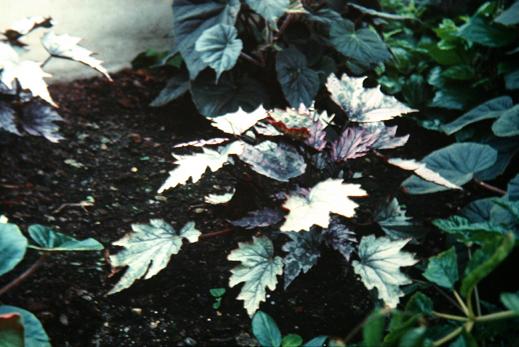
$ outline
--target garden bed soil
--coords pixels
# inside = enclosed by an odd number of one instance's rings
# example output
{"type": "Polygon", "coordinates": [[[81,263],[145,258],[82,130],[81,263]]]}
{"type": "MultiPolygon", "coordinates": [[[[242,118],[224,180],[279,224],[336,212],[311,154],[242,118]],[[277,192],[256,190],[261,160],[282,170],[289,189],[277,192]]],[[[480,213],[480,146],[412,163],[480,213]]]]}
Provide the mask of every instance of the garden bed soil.
{"type": "MultiPolygon", "coordinates": [[[[242,216],[250,209],[269,203],[255,196],[254,186],[239,182],[237,198],[227,206],[220,207],[203,204],[203,196],[236,185],[236,168],[229,166],[215,174],[205,175],[201,181],[174,189],[160,196],[155,193],[174,166],[171,154],[174,143],[220,135],[195,110],[187,97],[163,108],[147,107],[164,83],[163,78],[143,70],[122,72],[114,76],[113,84],[97,78],[50,86],[51,94],[61,107],[59,111],[66,121],[61,127],[65,140],[56,145],[35,137],[13,138],[0,148],[2,163],[0,175],[0,211],[25,230],[29,224],[40,223],[80,238],[94,237],[114,252],[110,244],[129,232],[131,223],[146,223],[151,218],[162,218],[178,227],[192,219],[204,234],[229,229],[226,219],[242,216]],[[80,205],[86,201],[94,202],[92,206],[80,205]]],[[[237,297],[239,288],[228,289],[218,310],[212,308],[211,288],[226,287],[232,265],[225,257],[239,242],[249,240],[254,231],[237,230],[219,237],[206,238],[195,244],[186,245],[180,253],[173,257],[168,267],[150,280],[138,281],[133,287],[118,294],[106,296],[118,277],[109,278],[110,269],[105,260],[107,254],[62,254],[53,256],[29,279],[0,299],[2,303],[23,307],[35,313],[42,322],[55,346],[211,346],[255,345],[250,328],[250,320],[237,297]]],[[[296,279],[286,292],[278,288],[260,307],[275,318],[284,333],[298,333],[306,339],[318,335],[346,336],[372,309],[372,297],[341,258],[333,252],[325,252],[314,269],[296,279]]],[[[372,211],[390,196],[396,194],[407,207],[409,215],[425,221],[420,230],[429,232],[421,246],[410,246],[422,259],[441,250],[444,242],[429,222],[433,219],[450,215],[476,194],[484,194],[479,188],[470,186],[468,191],[439,193],[434,195],[409,197],[399,191],[399,185],[407,174],[388,167],[376,156],[370,155],[352,162],[351,172],[360,172],[362,177],[353,181],[360,183],[371,195],[361,202],[357,217],[351,227],[359,234],[381,232],[371,221],[372,211]]],[[[448,143],[447,137],[417,127],[412,120],[399,120],[400,133],[411,133],[410,143],[404,148],[394,151],[395,156],[418,158],[448,143]]],[[[29,255],[16,271],[1,280],[0,285],[5,284],[36,260],[38,255],[29,255]]]]}

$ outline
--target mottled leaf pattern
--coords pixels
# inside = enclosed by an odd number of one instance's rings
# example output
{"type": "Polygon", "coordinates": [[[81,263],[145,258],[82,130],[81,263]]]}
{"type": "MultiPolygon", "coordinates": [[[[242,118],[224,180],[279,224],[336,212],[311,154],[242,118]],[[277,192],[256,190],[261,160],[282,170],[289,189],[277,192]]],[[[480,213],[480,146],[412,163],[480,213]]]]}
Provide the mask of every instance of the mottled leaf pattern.
{"type": "Polygon", "coordinates": [[[265,227],[273,225],[278,223],[283,220],[283,214],[278,210],[267,208],[262,209],[250,212],[244,217],[234,221],[230,221],[231,224],[247,229],[253,229],[261,227],[265,227]]]}
{"type": "Polygon", "coordinates": [[[323,231],[322,235],[324,241],[327,246],[337,251],[348,261],[350,260],[350,257],[355,248],[354,249],[354,244],[356,241],[354,232],[350,230],[347,226],[341,223],[337,218],[333,218],[331,222],[329,227],[323,231]]]}
{"type": "Polygon", "coordinates": [[[288,253],[283,260],[284,264],[284,288],[286,289],[292,282],[296,278],[302,273],[306,273],[316,264],[320,254],[321,234],[317,232],[313,231],[312,232],[302,233],[291,232],[286,234],[289,236],[290,240],[283,245],[282,250],[288,253]]]}
{"type": "Polygon", "coordinates": [[[20,135],[20,134],[17,128],[15,120],[15,112],[8,104],[1,101],[0,102],[0,129],[2,129],[8,132],[15,134],[20,135]]]}
{"type": "Polygon", "coordinates": [[[392,198],[387,204],[382,206],[376,213],[374,218],[375,220],[386,234],[393,240],[398,239],[407,238],[413,236],[421,236],[420,230],[416,227],[411,217],[407,216],[405,206],[401,205],[396,198],[392,198]]]}
{"type": "Polygon", "coordinates": [[[244,283],[240,293],[237,298],[244,301],[244,306],[250,317],[259,307],[260,303],[266,299],[266,288],[274,290],[278,282],[277,276],[283,274],[283,263],[282,258],[274,255],[274,248],[272,242],[266,237],[253,237],[253,243],[240,242],[237,249],[231,251],[227,259],[231,261],[238,261],[242,263],[231,270],[232,275],[229,280],[229,286],[233,287],[240,283],[244,283]]]}
{"type": "Polygon", "coordinates": [[[345,129],[340,138],[333,142],[331,148],[331,158],[335,161],[339,162],[364,156],[371,150],[373,145],[378,140],[378,132],[371,132],[368,130],[361,127],[350,127],[345,129]]]}
{"type": "Polygon", "coordinates": [[[48,105],[37,101],[33,101],[24,106],[20,119],[21,126],[28,134],[36,136],[43,136],[48,140],[55,143],[64,138],[59,134],[59,126],[53,123],[57,121],[63,121],[62,117],[51,107],[48,105]]]}

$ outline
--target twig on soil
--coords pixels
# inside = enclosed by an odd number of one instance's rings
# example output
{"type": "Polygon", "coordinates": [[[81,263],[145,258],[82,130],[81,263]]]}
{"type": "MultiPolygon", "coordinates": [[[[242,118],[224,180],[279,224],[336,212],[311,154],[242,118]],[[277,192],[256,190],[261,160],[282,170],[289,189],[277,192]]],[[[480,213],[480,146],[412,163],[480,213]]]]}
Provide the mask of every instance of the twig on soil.
{"type": "Polygon", "coordinates": [[[29,277],[42,266],[48,256],[48,254],[42,254],[38,260],[19,276],[0,289],[0,296],[1,296],[10,290],[11,290],[19,285],[29,277]]]}
{"type": "Polygon", "coordinates": [[[496,187],[480,180],[478,179],[474,179],[474,182],[480,186],[492,192],[502,195],[506,195],[507,192],[504,190],[498,187],[496,187]]]}
{"type": "Polygon", "coordinates": [[[88,211],[86,207],[90,207],[94,205],[92,202],[88,201],[82,201],[78,203],[65,203],[60,205],[60,206],[51,212],[54,214],[56,214],[60,212],[65,208],[70,207],[82,207],[85,212],[89,212],[88,211]]]}
{"type": "Polygon", "coordinates": [[[208,233],[200,235],[199,239],[205,239],[213,237],[216,237],[228,234],[234,231],[234,229],[232,228],[228,228],[222,230],[208,233]]]}
{"type": "Polygon", "coordinates": [[[241,52],[240,55],[241,57],[250,62],[260,67],[264,68],[265,66],[261,62],[249,55],[243,52],[241,52]]]}

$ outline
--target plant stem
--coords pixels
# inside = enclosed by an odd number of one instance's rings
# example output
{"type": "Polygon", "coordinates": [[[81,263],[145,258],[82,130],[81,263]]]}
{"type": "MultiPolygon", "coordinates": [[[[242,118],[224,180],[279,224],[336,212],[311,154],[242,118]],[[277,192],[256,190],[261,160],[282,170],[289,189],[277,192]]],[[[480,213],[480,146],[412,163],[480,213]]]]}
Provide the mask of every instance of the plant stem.
{"type": "Polygon", "coordinates": [[[453,293],[457,301],[461,307],[465,315],[470,318],[471,317],[473,317],[473,313],[471,309],[464,303],[460,295],[454,290],[453,293]]]}
{"type": "Polygon", "coordinates": [[[49,56],[44,60],[40,66],[43,70],[43,67],[54,57],[51,55],[49,56]]]}
{"type": "Polygon", "coordinates": [[[464,327],[458,327],[450,333],[445,336],[444,337],[433,342],[433,346],[436,347],[440,346],[453,339],[462,333],[464,329],[464,327]]]}
{"type": "Polygon", "coordinates": [[[29,277],[42,266],[48,256],[47,254],[42,254],[38,260],[34,263],[25,271],[16,278],[0,289],[0,296],[1,296],[10,290],[18,286],[19,285],[29,277]]]}
{"type": "Polygon", "coordinates": [[[234,229],[230,228],[226,229],[225,229],[218,231],[212,232],[200,235],[199,239],[205,239],[213,237],[217,237],[231,233],[234,229]]]}
{"type": "Polygon", "coordinates": [[[506,193],[506,191],[498,187],[496,187],[480,180],[478,179],[474,179],[474,182],[480,186],[492,192],[496,193],[500,195],[505,195],[506,193]]]}
{"type": "Polygon", "coordinates": [[[263,64],[256,59],[249,55],[243,52],[241,52],[240,55],[241,57],[250,62],[258,66],[263,68],[264,66],[263,64]]]}
{"type": "Polygon", "coordinates": [[[519,312],[514,311],[510,310],[506,310],[508,311],[503,311],[485,315],[481,316],[475,317],[475,322],[486,322],[515,317],[519,316],[519,312]]]}
{"type": "Polygon", "coordinates": [[[432,312],[435,317],[458,321],[463,322],[465,322],[469,319],[466,317],[455,315],[448,314],[434,311],[432,312]]]}

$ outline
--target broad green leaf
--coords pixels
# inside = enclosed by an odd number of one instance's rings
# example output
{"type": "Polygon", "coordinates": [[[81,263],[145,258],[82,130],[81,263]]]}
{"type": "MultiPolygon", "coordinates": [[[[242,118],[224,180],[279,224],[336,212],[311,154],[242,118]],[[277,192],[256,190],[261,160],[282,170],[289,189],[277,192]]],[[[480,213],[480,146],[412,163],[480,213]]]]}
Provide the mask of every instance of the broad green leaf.
{"type": "Polygon", "coordinates": [[[93,238],[89,238],[84,240],[79,240],[59,232],[57,232],[48,227],[38,224],[34,224],[29,227],[28,231],[31,238],[36,243],[37,247],[32,246],[38,250],[47,251],[99,251],[104,249],[103,245],[93,238]]]}
{"type": "Polygon", "coordinates": [[[195,49],[200,55],[200,57],[204,63],[208,64],[217,73],[217,81],[223,72],[232,69],[236,63],[243,47],[243,42],[237,38],[237,32],[235,27],[231,25],[221,24],[217,24],[209,29],[205,30],[201,36],[196,40],[195,49]]]}
{"type": "Polygon", "coordinates": [[[294,47],[290,47],[285,49],[277,54],[276,59],[276,66],[277,78],[282,88],[283,93],[291,106],[297,108],[302,104],[308,107],[312,104],[320,86],[319,73],[308,67],[308,63],[306,57],[294,47]]]}
{"type": "Polygon", "coordinates": [[[102,61],[92,57],[93,53],[85,48],[78,45],[82,38],[71,36],[67,34],[58,35],[51,31],[49,31],[43,35],[41,41],[43,46],[51,56],[73,60],[89,66],[102,74],[110,81],[112,80],[106,69],[102,65],[102,61]]]}
{"type": "Polygon", "coordinates": [[[519,313],[519,292],[514,292],[516,293],[503,293],[500,295],[500,299],[504,306],[508,309],[514,311],[514,312],[519,313]]]}
{"type": "Polygon", "coordinates": [[[24,347],[24,329],[21,316],[17,313],[7,313],[3,314],[0,314],[0,346],[5,347],[24,347]]]}
{"type": "Polygon", "coordinates": [[[283,337],[281,346],[284,347],[300,347],[303,343],[303,339],[300,335],[294,334],[289,334],[283,337]]]}
{"type": "Polygon", "coordinates": [[[508,233],[508,234],[500,236],[486,242],[474,253],[465,270],[465,275],[462,281],[460,289],[461,294],[466,297],[473,289],[477,284],[489,274],[507,257],[514,247],[515,243],[515,239],[512,233],[508,233]]]}
{"type": "Polygon", "coordinates": [[[321,347],[325,344],[328,339],[328,336],[318,336],[314,338],[313,338],[305,343],[302,347],[321,347]]]}
{"type": "Polygon", "coordinates": [[[282,16],[283,16],[288,9],[290,4],[290,0],[263,0],[259,1],[255,0],[245,0],[248,6],[257,13],[261,15],[266,21],[274,22],[282,16]]]}
{"type": "Polygon", "coordinates": [[[244,306],[250,317],[254,314],[259,307],[261,302],[266,300],[266,288],[274,290],[277,284],[277,276],[283,274],[283,263],[282,258],[274,255],[274,247],[271,241],[266,237],[253,237],[253,243],[240,242],[237,249],[233,250],[226,258],[231,261],[238,261],[242,263],[230,270],[232,274],[229,280],[229,286],[233,287],[238,284],[244,282],[243,286],[237,298],[244,301],[244,306]]]}
{"type": "Polygon", "coordinates": [[[148,279],[154,276],[168,265],[171,256],[176,254],[180,251],[184,238],[191,243],[197,242],[201,232],[195,228],[195,222],[188,222],[178,233],[172,226],[161,219],[151,219],[149,224],[132,224],[133,231],[112,244],[125,248],[114,255],[110,255],[110,261],[112,268],[119,268],[128,267],[116,285],[112,288],[108,294],[113,294],[128,288],[137,280],[142,278],[148,279]]]}
{"type": "Polygon", "coordinates": [[[499,14],[494,20],[496,22],[505,25],[510,26],[514,25],[519,24],[519,1],[515,1],[512,5],[499,14]]]}
{"type": "Polygon", "coordinates": [[[462,188],[448,180],[437,172],[429,168],[426,163],[418,162],[414,160],[409,160],[398,158],[390,158],[387,162],[392,165],[396,166],[404,170],[413,171],[415,175],[426,181],[442,186],[449,189],[455,189],[462,190],[462,188]]]}
{"type": "Polygon", "coordinates": [[[380,90],[380,86],[373,88],[364,88],[363,84],[366,77],[356,78],[343,74],[340,80],[332,74],[327,79],[326,86],[331,95],[332,100],[346,113],[351,121],[365,123],[389,120],[407,113],[417,111],[410,108],[400,102],[394,97],[383,94],[380,90]]]}
{"type": "Polygon", "coordinates": [[[474,79],[476,77],[476,73],[473,67],[469,65],[457,65],[449,67],[448,68],[442,71],[441,75],[446,78],[454,80],[462,80],[462,81],[474,79]]]}
{"type": "Polygon", "coordinates": [[[490,215],[491,209],[495,204],[495,198],[484,198],[482,199],[474,200],[464,207],[460,212],[462,216],[468,219],[472,223],[477,223],[486,222],[490,220],[490,215]]]}
{"type": "Polygon", "coordinates": [[[426,342],[426,334],[427,328],[423,326],[411,329],[404,333],[399,342],[399,347],[414,347],[433,346],[431,341],[426,342]]]}
{"type": "Polygon", "coordinates": [[[215,117],[238,111],[240,107],[247,112],[251,112],[258,108],[261,104],[265,104],[268,99],[267,95],[262,85],[255,80],[247,76],[239,76],[232,72],[223,75],[215,85],[214,77],[206,74],[202,74],[195,80],[191,81],[190,88],[193,100],[198,110],[203,116],[210,117],[215,117]]]}
{"type": "Polygon", "coordinates": [[[288,232],[287,234],[291,240],[283,245],[282,250],[288,253],[284,259],[284,290],[288,287],[294,279],[298,277],[302,273],[307,273],[317,262],[321,254],[320,250],[321,240],[321,234],[313,231],[305,233],[288,232]]]}
{"type": "Polygon", "coordinates": [[[25,342],[24,347],[51,347],[48,337],[41,323],[35,315],[28,311],[24,309],[18,307],[6,305],[0,305],[0,315],[9,314],[15,313],[21,316],[22,321],[24,329],[24,338],[25,342]]]}
{"type": "Polygon", "coordinates": [[[458,35],[469,42],[477,43],[489,47],[500,47],[505,46],[513,42],[516,37],[514,30],[495,23],[489,23],[483,18],[479,16],[470,17],[470,20],[460,28],[458,35]]]}
{"type": "Polygon", "coordinates": [[[465,218],[456,215],[445,219],[437,219],[433,221],[433,224],[441,230],[450,234],[451,234],[459,240],[466,243],[476,242],[480,243],[492,238],[496,235],[501,235],[507,232],[508,230],[499,225],[488,222],[482,222],[472,223],[465,218]]]}
{"type": "Polygon", "coordinates": [[[458,270],[457,255],[454,247],[450,248],[450,249],[430,258],[429,259],[427,267],[423,274],[425,278],[439,286],[449,289],[453,289],[454,284],[458,281],[459,277],[458,270]]]}
{"type": "Polygon", "coordinates": [[[422,314],[414,314],[410,315],[406,313],[398,311],[393,311],[391,317],[388,329],[388,333],[384,336],[384,342],[383,346],[396,346],[404,334],[414,327],[422,318],[422,314]]]}
{"type": "MultiPolygon", "coordinates": [[[[470,181],[477,172],[484,170],[493,165],[497,159],[497,151],[488,145],[466,142],[468,143],[456,143],[435,151],[426,156],[421,162],[426,164],[428,168],[436,172],[449,181],[460,186],[470,181]]],[[[424,180],[416,176],[411,176],[402,183],[402,187],[407,193],[414,194],[426,194],[446,190],[447,188],[424,180]]]]}
{"type": "Polygon", "coordinates": [[[294,147],[285,143],[279,143],[266,140],[254,146],[246,144],[244,146],[244,150],[238,155],[241,160],[251,166],[252,170],[260,174],[282,182],[288,182],[291,178],[299,176],[305,172],[306,164],[302,155],[298,153],[294,147]]]}
{"type": "Polygon", "coordinates": [[[462,110],[473,101],[474,97],[471,93],[467,92],[466,88],[457,87],[449,85],[442,87],[436,91],[432,101],[429,106],[432,107],[442,108],[454,110],[462,110]]]}
{"type": "Polygon", "coordinates": [[[354,23],[348,20],[342,20],[333,22],[330,29],[330,40],[335,49],[345,56],[363,64],[377,64],[383,62],[391,57],[388,48],[384,42],[375,31],[368,28],[363,28],[356,31],[354,23]]]}
{"type": "Polygon", "coordinates": [[[17,225],[6,223],[0,223],[0,276],[12,270],[24,257],[28,244],[27,240],[23,235],[17,225]]]}
{"type": "Polygon", "coordinates": [[[433,310],[433,302],[431,298],[421,292],[416,292],[408,301],[405,307],[405,311],[414,314],[418,313],[426,315],[431,315],[433,310]]]}
{"type": "Polygon", "coordinates": [[[381,312],[377,309],[367,317],[366,321],[362,328],[363,343],[363,347],[377,347],[381,346],[383,337],[386,315],[381,312]]]}
{"type": "Polygon", "coordinates": [[[330,221],[330,213],[335,213],[343,216],[349,218],[353,217],[358,204],[350,199],[351,196],[366,196],[366,192],[357,184],[347,184],[343,183],[342,179],[332,179],[330,178],[317,184],[308,190],[297,192],[289,195],[283,206],[289,213],[286,217],[285,223],[280,227],[280,231],[308,231],[313,225],[317,225],[323,228],[328,228],[330,221]]]}
{"type": "Polygon", "coordinates": [[[194,184],[198,181],[207,170],[209,168],[211,172],[215,172],[220,169],[223,165],[227,163],[229,159],[229,155],[240,153],[242,150],[242,143],[237,141],[221,147],[215,150],[204,148],[202,153],[196,153],[189,155],[180,155],[172,154],[176,160],[175,163],[179,165],[174,170],[170,171],[168,179],[166,180],[158,190],[159,194],[171,188],[175,188],[176,186],[186,184],[190,178],[194,184]]]}
{"type": "Polygon", "coordinates": [[[477,172],[475,177],[480,180],[489,181],[494,179],[505,172],[515,154],[519,152],[519,147],[517,144],[519,140],[519,136],[509,137],[498,137],[490,134],[488,137],[481,140],[480,143],[489,145],[498,152],[497,160],[492,166],[482,171],[477,172]]]}
{"type": "MultiPolygon", "coordinates": [[[[515,90],[519,89],[519,69],[517,69],[513,71],[508,73],[504,76],[506,89],[509,90],[515,90]]],[[[518,12],[518,16],[519,18],[519,14],[518,12]]]]}
{"type": "Polygon", "coordinates": [[[362,237],[358,251],[360,261],[353,261],[352,265],[356,274],[359,275],[366,288],[370,290],[376,287],[379,298],[388,306],[392,308],[396,307],[399,302],[399,298],[405,295],[399,286],[413,283],[410,279],[400,271],[400,267],[415,265],[417,261],[412,254],[400,251],[411,239],[392,241],[386,237],[376,238],[372,235],[362,237]]]}
{"type": "Polygon", "coordinates": [[[175,0],[173,3],[173,29],[176,47],[180,52],[184,60],[189,71],[190,78],[195,79],[202,70],[209,65],[201,58],[202,54],[195,49],[195,45],[200,36],[208,29],[218,24],[230,25],[234,25],[240,8],[240,0],[175,0]]]}
{"type": "Polygon", "coordinates": [[[513,107],[502,113],[502,115],[496,120],[492,126],[492,130],[495,135],[501,137],[510,137],[519,135],[519,104],[513,107]]]}
{"type": "Polygon", "coordinates": [[[519,174],[517,174],[514,178],[509,181],[507,188],[507,192],[506,196],[508,200],[513,201],[519,201],[519,174]]]}
{"type": "Polygon", "coordinates": [[[280,347],[282,342],[282,338],[281,333],[276,323],[271,316],[266,313],[261,311],[257,311],[254,315],[252,319],[252,331],[254,335],[258,341],[261,347],[280,347]]]}
{"type": "Polygon", "coordinates": [[[501,96],[485,102],[472,109],[456,119],[456,120],[442,126],[442,130],[448,135],[450,135],[473,123],[488,119],[498,118],[502,112],[512,107],[513,103],[512,98],[508,96],[501,96]]]}
{"type": "Polygon", "coordinates": [[[189,77],[188,72],[184,69],[182,69],[169,79],[165,87],[161,91],[157,97],[150,103],[150,106],[155,107],[159,107],[165,105],[183,95],[189,90],[189,77]]]}

